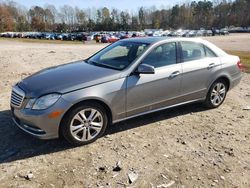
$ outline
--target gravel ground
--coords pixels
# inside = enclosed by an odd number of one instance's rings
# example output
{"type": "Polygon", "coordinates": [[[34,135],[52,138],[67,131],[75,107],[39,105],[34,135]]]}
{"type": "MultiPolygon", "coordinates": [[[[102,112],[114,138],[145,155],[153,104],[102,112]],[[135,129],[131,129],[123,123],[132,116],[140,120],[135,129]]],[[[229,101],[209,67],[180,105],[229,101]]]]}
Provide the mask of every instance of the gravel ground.
{"type": "Polygon", "coordinates": [[[248,33],[245,33],[241,34],[231,34],[228,36],[219,36],[209,37],[205,37],[203,38],[213,43],[221,48],[225,50],[234,51],[241,51],[250,52],[250,34],[248,33]]]}
{"type": "MultiPolygon", "coordinates": [[[[242,110],[250,104],[250,74],[245,74],[240,84],[229,92],[224,104],[219,109],[207,110],[199,104],[191,104],[151,114],[113,125],[107,131],[106,135],[99,139],[94,143],[83,147],[73,148],[62,140],[54,140],[46,141],[35,139],[23,133],[12,123],[9,110],[9,98],[12,85],[22,78],[43,68],[85,58],[105,46],[97,45],[37,44],[8,41],[0,41],[0,164],[0,187],[143,187],[237,187],[250,187],[250,110],[242,110]]],[[[237,45],[241,41],[240,50],[250,52],[250,35],[242,35],[241,39],[238,34],[228,37],[216,37],[207,39],[222,47],[225,46],[227,50],[235,50],[232,41],[236,41],[237,45]]]]}

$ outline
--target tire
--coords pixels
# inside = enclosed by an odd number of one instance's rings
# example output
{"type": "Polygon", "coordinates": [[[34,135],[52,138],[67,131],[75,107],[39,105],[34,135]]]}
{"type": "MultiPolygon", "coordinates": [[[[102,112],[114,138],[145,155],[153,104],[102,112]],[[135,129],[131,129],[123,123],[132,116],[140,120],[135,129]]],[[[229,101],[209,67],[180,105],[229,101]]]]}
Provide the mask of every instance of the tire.
{"type": "Polygon", "coordinates": [[[104,134],[105,131],[108,123],[108,119],[107,114],[105,110],[102,106],[97,103],[93,103],[87,102],[77,106],[69,112],[68,112],[62,122],[61,127],[61,133],[64,138],[71,144],[75,146],[80,146],[84,145],[89,144],[95,141],[104,134]],[[92,119],[90,118],[93,117],[92,119]]]}
{"type": "Polygon", "coordinates": [[[218,79],[212,84],[207,94],[206,98],[205,103],[204,103],[206,107],[211,108],[216,108],[220,106],[224,101],[225,100],[228,89],[228,86],[226,82],[222,79],[218,79]]]}

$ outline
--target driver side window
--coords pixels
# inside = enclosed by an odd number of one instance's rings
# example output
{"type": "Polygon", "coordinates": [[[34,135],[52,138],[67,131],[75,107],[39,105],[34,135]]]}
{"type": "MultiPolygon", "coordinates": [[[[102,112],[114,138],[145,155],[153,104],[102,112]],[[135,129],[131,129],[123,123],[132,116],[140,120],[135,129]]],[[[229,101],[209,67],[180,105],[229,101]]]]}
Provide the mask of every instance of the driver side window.
{"type": "Polygon", "coordinates": [[[154,49],[144,58],[143,63],[143,64],[147,64],[152,66],[156,68],[165,66],[173,64],[177,63],[176,62],[176,46],[175,42],[170,42],[172,43],[161,44],[163,45],[158,46],[154,49]]]}

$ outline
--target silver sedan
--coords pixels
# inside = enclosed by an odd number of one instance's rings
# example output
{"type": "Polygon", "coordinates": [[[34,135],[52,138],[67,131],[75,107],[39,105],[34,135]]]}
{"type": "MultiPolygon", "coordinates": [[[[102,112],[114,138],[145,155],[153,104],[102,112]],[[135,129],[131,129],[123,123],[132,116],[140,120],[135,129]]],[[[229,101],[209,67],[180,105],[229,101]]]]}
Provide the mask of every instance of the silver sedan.
{"type": "Polygon", "coordinates": [[[22,80],[13,87],[11,98],[11,108],[14,122],[22,130],[36,137],[43,139],[57,138],[61,135],[73,145],[81,145],[93,142],[104,133],[107,126],[133,117],[192,102],[202,101],[208,108],[217,108],[222,104],[228,91],[241,81],[242,66],[239,57],[230,55],[209,42],[199,39],[150,37],[146,38],[137,38],[121,40],[108,46],[92,56],[85,60],[46,69],[32,75],[22,80]]]}

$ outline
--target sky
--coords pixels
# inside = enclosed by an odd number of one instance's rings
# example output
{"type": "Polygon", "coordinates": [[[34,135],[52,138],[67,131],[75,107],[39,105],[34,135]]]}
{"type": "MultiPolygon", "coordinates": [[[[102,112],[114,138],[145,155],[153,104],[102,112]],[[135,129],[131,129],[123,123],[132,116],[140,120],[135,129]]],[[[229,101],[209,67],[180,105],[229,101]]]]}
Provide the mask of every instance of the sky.
{"type": "Polygon", "coordinates": [[[76,6],[80,8],[91,8],[93,7],[98,8],[105,7],[112,8],[116,8],[122,10],[136,10],[140,7],[142,6],[147,7],[156,6],[156,8],[161,8],[162,6],[166,7],[174,5],[178,3],[183,2],[182,0],[34,0],[13,0],[16,2],[28,8],[35,5],[42,6],[46,5],[47,4],[51,4],[57,7],[59,7],[65,5],[65,4],[70,5],[74,7],[76,6]]]}

